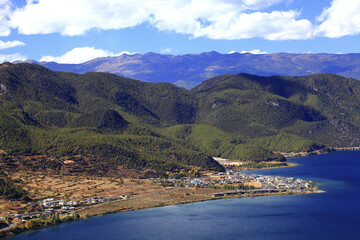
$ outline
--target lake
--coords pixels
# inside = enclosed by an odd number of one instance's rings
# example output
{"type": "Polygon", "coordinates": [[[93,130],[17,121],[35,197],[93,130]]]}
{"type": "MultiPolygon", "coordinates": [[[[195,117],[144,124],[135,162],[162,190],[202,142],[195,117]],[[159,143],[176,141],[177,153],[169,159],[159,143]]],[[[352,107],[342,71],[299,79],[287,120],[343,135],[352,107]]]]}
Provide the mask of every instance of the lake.
{"type": "Polygon", "coordinates": [[[265,239],[285,240],[304,239],[360,239],[360,152],[353,151],[289,159],[292,162],[299,163],[298,167],[254,171],[250,172],[265,175],[276,175],[288,177],[296,177],[315,181],[319,188],[327,192],[319,194],[272,196],[227,199],[142,210],[138,211],[117,213],[64,224],[19,235],[11,239],[20,240],[49,240],[78,240],[107,239],[111,240],[120,239],[265,239]]]}

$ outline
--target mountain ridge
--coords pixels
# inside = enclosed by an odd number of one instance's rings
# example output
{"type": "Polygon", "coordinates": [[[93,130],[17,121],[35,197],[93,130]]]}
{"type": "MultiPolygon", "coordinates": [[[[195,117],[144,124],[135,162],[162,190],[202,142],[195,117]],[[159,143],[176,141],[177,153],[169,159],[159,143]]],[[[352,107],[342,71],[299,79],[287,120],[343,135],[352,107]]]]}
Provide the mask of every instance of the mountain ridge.
{"type": "Polygon", "coordinates": [[[149,82],[167,82],[190,89],[198,85],[204,80],[224,74],[236,74],[241,72],[255,75],[266,76],[278,75],[285,76],[300,76],[321,73],[332,73],[347,77],[355,78],[360,80],[360,53],[338,54],[315,53],[305,54],[282,53],[262,54],[240,53],[223,54],[214,51],[197,54],[166,55],[149,52],[150,53],[129,55],[125,54],[119,56],[98,58],[79,64],[61,64],[53,62],[44,62],[28,61],[39,64],[55,71],[62,71],[78,73],[95,72],[109,72],[122,76],[149,82]]]}
{"type": "Polygon", "coordinates": [[[333,74],[319,74],[296,77],[273,76],[267,77],[243,73],[234,75],[228,74],[209,79],[190,91],[168,83],[151,83],[122,77],[109,73],[96,72],[81,74],[53,71],[39,65],[26,63],[16,64],[5,63],[0,66],[0,149],[12,155],[46,155],[58,159],[56,164],[47,159],[42,163],[57,171],[71,172],[71,166],[62,164],[62,160],[79,158],[79,171],[87,171],[92,174],[101,174],[118,172],[120,167],[142,170],[144,175],[156,171],[162,175],[167,171],[192,168],[224,170],[211,156],[254,161],[285,160],[278,152],[307,152],[332,147],[349,147],[360,146],[360,81],[333,74]]]}

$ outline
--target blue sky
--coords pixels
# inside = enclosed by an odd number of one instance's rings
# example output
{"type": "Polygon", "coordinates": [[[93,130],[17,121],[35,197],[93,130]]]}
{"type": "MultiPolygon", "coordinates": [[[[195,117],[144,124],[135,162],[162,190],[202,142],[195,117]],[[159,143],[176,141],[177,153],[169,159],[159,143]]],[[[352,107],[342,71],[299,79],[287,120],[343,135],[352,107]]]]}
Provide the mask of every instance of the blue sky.
{"type": "Polygon", "coordinates": [[[114,56],[124,53],[130,54],[152,52],[174,55],[215,51],[222,53],[237,52],[251,52],[255,54],[280,52],[301,53],[360,53],[360,0],[354,0],[116,0],[0,0],[0,62],[5,61],[32,59],[39,61],[53,61],[65,63],[80,63],[97,57],[114,56]]]}

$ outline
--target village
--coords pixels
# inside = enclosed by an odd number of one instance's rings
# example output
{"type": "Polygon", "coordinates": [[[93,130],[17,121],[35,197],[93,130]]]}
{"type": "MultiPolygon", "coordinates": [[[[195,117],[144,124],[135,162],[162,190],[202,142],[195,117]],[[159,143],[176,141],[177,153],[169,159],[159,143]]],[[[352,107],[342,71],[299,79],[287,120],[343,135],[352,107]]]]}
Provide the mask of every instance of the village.
{"type": "Polygon", "coordinates": [[[32,212],[28,213],[20,213],[14,214],[10,212],[7,217],[11,218],[15,220],[25,220],[34,219],[42,217],[47,217],[55,213],[64,214],[71,213],[83,207],[87,207],[95,205],[119,200],[124,200],[132,197],[128,195],[122,195],[120,196],[108,197],[94,196],[88,199],[80,201],[72,200],[66,201],[61,199],[47,198],[42,200],[38,202],[41,211],[32,212]]]}
{"type": "MultiPolygon", "coordinates": [[[[214,189],[211,197],[222,197],[230,195],[237,195],[241,196],[250,195],[282,194],[289,194],[312,193],[322,192],[315,187],[314,182],[290,177],[272,176],[266,176],[254,174],[246,174],[228,169],[227,171],[214,174],[210,174],[194,178],[185,177],[177,179],[167,178],[150,178],[148,183],[154,186],[161,186],[169,188],[192,189],[214,189]],[[218,191],[223,188],[225,191],[218,191]]],[[[134,196],[123,194],[119,196],[113,196],[107,197],[95,195],[86,199],[80,200],[69,200],[57,199],[52,197],[39,200],[38,202],[33,204],[36,210],[22,213],[16,213],[8,212],[7,218],[17,221],[27,221],[33,219],[49,217],[54,214],[65,215],[73,214],[84,209],[105,203],[116,202],[134,198],[134,196]]]]}
{"type": "Polygon", "coordinates": [[[290,177],[272,176],[267,176],[252,174],[245,174],[240,172],[236,172],[232,170],[227,170],[226,173],[217,173],[219,174],[200,178],[165,179],[157,178],[150,180],[154,183],[161,184],[165,186],[175,186],[189,188],[195,187],[200,188],[222,188],[230,190],[235,190],[236,188],[243,191],[235,191],[223,193],[216,193],[215,196],[220,196],[225,194],[252,193],[274,193],[278,192],[297,193],[314,192],[318,191],[314,184],[314,182],[290,177]]]}

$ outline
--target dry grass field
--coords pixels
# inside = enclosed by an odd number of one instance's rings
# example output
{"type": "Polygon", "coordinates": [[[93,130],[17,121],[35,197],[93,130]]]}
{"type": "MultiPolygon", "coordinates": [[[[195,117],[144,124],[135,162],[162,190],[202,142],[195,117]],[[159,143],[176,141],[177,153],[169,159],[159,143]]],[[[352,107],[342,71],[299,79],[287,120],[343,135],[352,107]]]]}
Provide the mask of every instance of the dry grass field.
{"type": "Polygon", "coordinates": [[[158,207],[178,204],[182,204],[203,201],[215,199],[212,197],[213,193],[224,191],[221,189],[207,189],[183,188],[179,188],[174,187],[170,188],[167,188],[162,191],[145,194],[140,194],[132,198],[125,200],[121,200],[114,202],[93,206],[89,208],[85,208],[77,212],[82,216],[90,216],[101,215],[114,212],[125,211],[130,211],[148,208],[158,207]]]}
{"type": "MultiPolygon", "coordinates": [[[[149,180],[143,179],[128,179],[104,177],[70,176],[50,175],[38,174],[16,173],[12,175],[12,179],[21,179],[26,188],[30,193],[30,197],[35,201],[51,197],[58,199],[69,200],[82,200],[87,199],[93,196],[115,197],[123,195],[130,195],[135,197],[166,191],[168,188],[152,184],[149,180]]],[[[30,210],[33,203],[28,203],[0,198],[0,216],[5,216],[9,211],[16,213],[20,211],[30,210]]]]}
{"type": "Polygon", "coordinates": [[[29,203],[0,199],[0,216],[5,216],[9,211],[13,213],[24,212],[33,210],[36,201],[46,198],[53,197],[57,199],[70,200],[84,200],[96,195],[97,196],[111,197],[115,196],[128,195],[132,197],[130,199],[117,201],[88,207],[78,212],[81,214],[94,215],[98,215],[110,212],[141,209],[145,208],[168,205],[202,201],[212,199],[212,193],[224,191],[221,189],[203,189],[172,187],[165,187],[152,183],[146,179],[129,179],[102,177],[72,176],[51,175],[39,174],[30,174],[24,172],[12,174],[12,178],[21,179],[26,189],[30,192],[30,196],[35,202],[29,203]]]}
{"type": "MultiPolygon", "coordinates": [[[[84,209],[80,211],[81,214],[98,215],[110,212],[133,210],[152,207],[208,200],[212,199],[212,194],[223,191],[222,186],[217,186],[221,189],[203,189],[172,187],[166,187],[151,183],[149,179],[139,179],[108,177],[94,177],[82,175],[78,176],[58,175],[54,175],[46,173],[30,173],[23,171],[10,174],[11,178],[20,180],[25,187],[29,192],[31,198],[35,201],[28,203],[0,198],[0,216],[5,216],[9,212],[15,213],[24,212],[30,212],[39,206],[36,202],[42,199],[51,197],[64,200],[83,200],[91,198],[92,196],[115,197],[126,195],[132,196],[131,199],[124,200],[93,206],[89,209],[84,209]]],[[[201,172],[201,175],[208,179],[221,178],[226,176],[216,176],[209,172],[201,172]]],[[[256,187],[261,187],[260,183],[245,183],[245,185],[250,185],[256,187]]],[[[288,167],[296,164],[289,163],[288,167]]]]}

